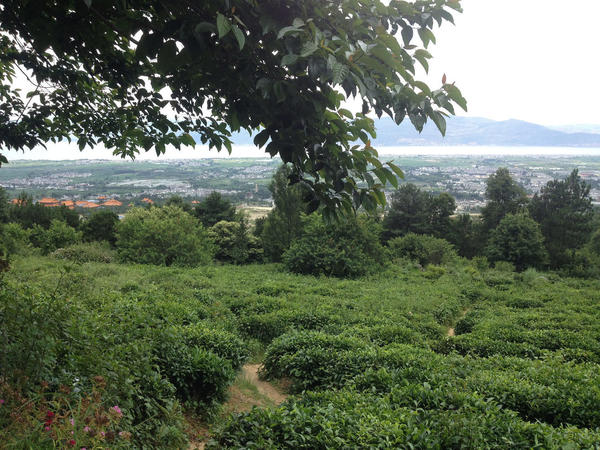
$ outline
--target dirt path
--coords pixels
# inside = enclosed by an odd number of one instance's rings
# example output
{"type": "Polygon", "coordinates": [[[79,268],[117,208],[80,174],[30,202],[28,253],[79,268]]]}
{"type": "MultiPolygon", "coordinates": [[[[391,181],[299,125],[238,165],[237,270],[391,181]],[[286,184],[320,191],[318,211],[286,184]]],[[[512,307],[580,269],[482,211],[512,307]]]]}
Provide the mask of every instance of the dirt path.
{"type": "MultiPolygon", "coordinates": [[[[249,411],[254,406],[262,408],[277,406],[287,399],[287,395],[278,387],[268,382],[263,381],[259,379],[258,373],[261,366],[260,364],[248,364],[243,367],[241,372],[234,383],[229,389],[229,397],[223,406],[223,415],[227,415],[231,413],[237,413],[249,411]]],[[[206,427],[201,427],[201,432],[195,439],[191,438],[189,449],[199,450],[203,450],[210,437],[210,432],[206,427]]]]}
{"type": "Polygon", "coordinates": [[[248,381],[256,386],[259,393],[271,401],[274,405],[278,405],[287,399],[287,395],[283,393],[276,387],[271,384],[271,383],[260,380],[258,374],[261,364],[247,364],[242,369],[242,374],[248,381]]]}

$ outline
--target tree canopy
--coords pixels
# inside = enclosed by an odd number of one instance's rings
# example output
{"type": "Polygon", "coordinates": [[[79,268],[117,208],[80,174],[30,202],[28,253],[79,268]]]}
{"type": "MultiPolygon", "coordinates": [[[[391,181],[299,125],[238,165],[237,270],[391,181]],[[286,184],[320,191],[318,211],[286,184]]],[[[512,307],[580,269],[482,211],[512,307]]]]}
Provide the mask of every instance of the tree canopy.
{"type": "Polygon", "coordinates": [[[590,193],[591,186],[579,177],[578,169],[574,169],[569,176],[562,180],[553,180],[548,182],[539,193],[534,195],[530,205],[531,215],[540,225],[553,268],[558,267],[566,263],[568,259],[567,252],[580,248],[588,242],[593,228],[593,208],[590,193]]]}
{"type": "Polygon", "coordinates": [[[528,201],[525,190],[512,178],[507,168],[500,168],[487,179],[485,196],[489,200],[482,210],[483,223],[486,230],[491,230],[497,227],[503,218],[508,214],[516,214],[526,205],[528,201]]]}
{"type": "Polygon", "coordinates": [[[446,193],[442,193],[437,196],[422,190],[411,182],[403,185],[392,194],[392,201],[383,222],[384,232],[386,239],[402,236],[408,233],[429,234],[446,238],[450,230],[450,217],[456,209],[456,203],[453,197],[446,193]]]}
{"type": "Polygon", "coordinates": [[[419,131],[429,119],[445,132],[445,115],[453,114],[456,104],[466,110],[466,103],[457,87],[443,78],[441,87],[433,90],[417,77],[417,64],[428,70],[428,45],[435,42],[434,27],[452,19],[452,11],[460,11],[460,0],[391,0],[387,5],[379,0],[311,0],[300,1],[261,0],[168,0],[130,0],[124,3],[105,0],[4,0],[0,6],[0,147],[11,149],[29,149],[49,141],[76,140],[81,149],[101,144],[124,157],[151,150],[161,155],[168,146],[194,145],[197,141],[219,150],[231,150],[231,133],[244,129],[256,134],[255,143],[271,155],[279,155],[284,163],[292,163],[292,180],[305,183],[315,200],[326,204],[325,212],[362,207],[372,209],[386,201],[381,188],[388,182],[395,184],[402,171],[391,163],[382,164],[369,141],[375,134],[368,112],[392,117],[398,124],[407,117],[419,131]],[[355,115],[341,106],[344,99],[354,95],[363,101],[362,113],[355,115]],[[20,77],[29,80],[23,89],[14,81],[20,77]]]}

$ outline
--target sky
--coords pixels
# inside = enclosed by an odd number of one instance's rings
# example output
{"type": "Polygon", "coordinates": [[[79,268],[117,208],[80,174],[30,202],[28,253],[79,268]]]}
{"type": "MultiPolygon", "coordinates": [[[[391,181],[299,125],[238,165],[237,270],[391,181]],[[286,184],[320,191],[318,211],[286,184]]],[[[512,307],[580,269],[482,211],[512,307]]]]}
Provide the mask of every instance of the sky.
{"type": "MultiPolygon", "coordinates": [[[[600,43],[600,28],[597,24],[600,13],[600,0],[462,0],[463,14],[454,13],[456,25],[445,23],[440,29],[436,29],[437,44],[428,48],[432,55],[429,75],[424,76],[432,88],[439,88],[444,72],[450,82],[455,82],[468,102],[469,109],[467,113],[459,111],[460,115],[489,118],[497,120],[518,119],[550,126],[581,124],[600,124],[600,114],[598,110],[600,103],[600,61],[598,47],[600,43]]],[[[24,153],[7,152],[9,159],[112,158],[111,152],[98,148],[79,153],[74,144],[48,144],[49,150],[38,149],[24,153]]],[[[217,152],[198,147],[180,153],[174,150],[167,151],[167,157],[176,158],[192,157],[200,153],[204,156],[215,157],[217,152]]],[[[256,156],[265,155],[260,150],[245,149],[243,156],[256,156]]],[[[157,158],[149,153],[140,156],[144,158],[157,158]]],[[[232,156],[242,156],[238,151],[232,156]]]]}
{"type": "Polygon", "coordinates": [[[600,0],[461,0],[464,13],[455,15],[456,27],[446,23],[436,33],[438,44],[431,49],[432,57],[430,76],[433,85],[439,84],[444,72],[450,81],[455,81],[468,101],[469,111],[466,115],[501,120],[512,118],[547,125],[562,125],[592,123],[600,124],[600,60],[599,56],[600,28],[597,21],[600,16],[600,0]]]}

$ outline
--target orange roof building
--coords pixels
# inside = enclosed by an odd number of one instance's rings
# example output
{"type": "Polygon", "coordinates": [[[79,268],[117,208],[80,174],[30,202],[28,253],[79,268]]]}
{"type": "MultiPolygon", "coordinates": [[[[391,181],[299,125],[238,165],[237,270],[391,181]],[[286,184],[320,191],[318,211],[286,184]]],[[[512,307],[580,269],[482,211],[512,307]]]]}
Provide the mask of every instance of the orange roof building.
{"type": "Polygon", "coordinates": [[[153,204],[154,202],[154,201],[148,198],[144,198],[140,201],[150,204],[153,204]]]}
{"type": "Polygon", "coordinates": [[[55,207],[60,205],[59,201],[57,199],[53,198],[42,198],[42,199],[38,201],[38,203],[44,206],[49,207],[55,207]]]}
{"type": "Polygon", "coordinates": [[[16,205],[22,204],[21,203],[22,201],[20,199],[16,198],[15,198],[11,200],[11,204],[16,205]]]}
{"type": "Polygon", "coordinates": [[[108,197],[104,196],[98,196],[97,199],[100,200],[104,200],[108,197]]]}
{"type": "Polygon", "coordinates": [[[195,204],[199,204],[200,202],[198,200],[194,200],[190,203],[195,204]]]}
{"type": "Polygon", "coordinates": [[[66,201],[61,201],[61,205],[69,207],[73,207],[75,205],[73,201],[69,200],[64,200],[66,201]]]}
{"type": "Polygon", "coordinates": [[[82,206],[87,204],[89,202],[85,201],[77,201],[74,203],[78,206],[82,206]]]}
{"type": "Polygon", "coordinates": [[[123,205],[120,201],[113,199],[109,200],[108,200],[102,204],[102,206],[117,207],[119,207],[123,205]]]}
{"type": "Polygon", "coordinates": [[[100,206],[100,205],[97,204],[92,202],[86,202],[86,204],[84,205],[80,205],[84,208],[96,208],[100,206]]]}

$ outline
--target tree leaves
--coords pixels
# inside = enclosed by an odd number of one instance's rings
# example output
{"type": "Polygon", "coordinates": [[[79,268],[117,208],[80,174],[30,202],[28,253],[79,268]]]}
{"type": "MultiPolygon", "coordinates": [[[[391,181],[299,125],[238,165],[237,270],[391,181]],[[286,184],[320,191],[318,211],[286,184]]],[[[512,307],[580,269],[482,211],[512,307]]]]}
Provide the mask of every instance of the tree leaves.
{"type": "Polygon", "coordinates": [[[134,156],[141,150],[163,152],[167,145],[193,145],[190,132],[201,142],[217,149],[231,149],[230,132],[243,129],[256,134],[255,144],[291,163],[294,179],[304,183],[314,199],[318,199],[333,218],[339,210],[371,209],[382,203],[382,191],[386,183],[394,186],[401,171],[379,162],[369,142],[374,133],[372,120],[341,108],[345,96],[359,96],[365,113],[388,114],[399,124],[407,115],[419,131],[429,119],[445,132],[445,115],[454,113],[454,103],[466,109],[466,102],[457,87],[444,83],[441,89],[433,90],[415,74],[417,61],[427,70],[431,55],[423,48],[434,42],[433,24],[452,19],[449,10],[459,8],[452,0],[383,3],[358,0],[286,4],[285,15],[270,2],[205,0],[193,8],[189,2],[162,2],[160,12],[149,2],[93,2],[92,13],[71,15],[67,1],[53,6],[39,2],[39,14],[27,14],[19,0],[4,0],[0,13],[4,39],[0,40],[0,50],[7,62],[0,67],[0,80],[9,80],[16,64],[26,59],[35,80],[57,88],[38,96],[28,109],[22,100],[34,88],[22,93],[9,89],[3,99],[7,117],[20,117],[19,124],[0,124],[0,148],[32,148],[46,141],[78,136],[88,147],[100,143],[121,155],[134,156]],[[27,41],[24,55],[21,49],[21,38],[27,41]],[[417,46],[416,31],[424,46],[417,46]],[[355,143],[362,141],[365,149],[355,143]]]}
{"type": "Polygon", "coordinates": [[[227,35],[232,29],[232,26],[230,22],[225,16],[218,12],[216,24],[217,23],[218,36],[220,39],[227,35]]]}
{"type": "Polygon", "coordinates": [[[240,28],[236,25],[232,26],[233,33],[238,43],[240,50],[242,50],[243,49],[245,44],[246,38],[244,34],[240,28]]]}

